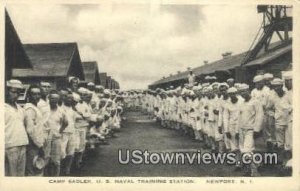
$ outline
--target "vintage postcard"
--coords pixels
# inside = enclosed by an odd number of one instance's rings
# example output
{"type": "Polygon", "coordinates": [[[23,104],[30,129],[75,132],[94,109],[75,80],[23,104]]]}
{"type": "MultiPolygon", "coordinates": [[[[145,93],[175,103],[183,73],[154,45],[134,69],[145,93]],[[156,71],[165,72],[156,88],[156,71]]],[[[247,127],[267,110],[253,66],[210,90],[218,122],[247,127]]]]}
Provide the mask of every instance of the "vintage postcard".
{"type": "Polygon", "coordinates": [[[2,44],[0,57],[2,62],[1,95],[2,142],[0,190],[93,190],[146,189],[197,190],[201,189],[224,190],[232,189],[241,190],[300,190],[299,149],[299,71],[300,1],[145,1],[115,1],[2,1],[0,8],[1,39],[2,44]]]}

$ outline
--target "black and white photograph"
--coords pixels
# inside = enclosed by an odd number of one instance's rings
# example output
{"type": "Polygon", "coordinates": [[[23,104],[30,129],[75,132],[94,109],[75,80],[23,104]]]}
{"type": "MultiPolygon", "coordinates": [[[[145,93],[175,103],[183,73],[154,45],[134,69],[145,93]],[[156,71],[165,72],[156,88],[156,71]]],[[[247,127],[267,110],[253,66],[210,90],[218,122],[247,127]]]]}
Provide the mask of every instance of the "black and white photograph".
{"type": "MultiPolygon", "coordinates": [[[[43,177],[64,179],[71,177],[160,177],[164,178],[195,177],[233,177],[249,178],[264,177],[292,177],[294,172],[293,131],[293,68],[296,63],[293,57],[293,22],[294,4],[168,4],[158,1],[138,3],[112,1],[103,3],[85,4],[8,3],[3,7],[4,19],[4,86],[4,156],[4,177],[43,177]]],[[[143,183],[168,180],[145,179],[143,183]]]]}

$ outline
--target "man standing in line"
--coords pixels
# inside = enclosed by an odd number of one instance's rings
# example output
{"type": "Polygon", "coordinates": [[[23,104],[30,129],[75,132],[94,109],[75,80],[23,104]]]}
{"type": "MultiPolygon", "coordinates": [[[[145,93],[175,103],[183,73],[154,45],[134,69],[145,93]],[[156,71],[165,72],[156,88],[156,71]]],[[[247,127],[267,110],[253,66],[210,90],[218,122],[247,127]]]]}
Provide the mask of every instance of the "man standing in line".
{"type": "Polygon", "coordinates": [[[88,90],[84,88],[79,88],[78,91],[81,97],[81,99],[82,101],[78,103],[77,104],[75,107],[76,111],[81,115],[81,118],[77,119],[76,122],[77,127],[79,134],[79,144],[78,149],[75,154],[75,164],[76,168],[80,168],[81,165],[83,161],[83,154],[85,150],[86,142],[86,134],[89,128],[89,120],[91,116],[91,109],[87,102],[88,100],[88,90]]]}
{"type": "Polygon", "coordinates": [[[5,152],[5,176],[25,176],[26,152],[26,145],[28,145],[28,139],[24,124],[24,112],[22,108],[16,103],[19,94],[19,90],[23,88],[23,86],[21,82],[17,80],[9,80],[6,85],[7,88],[5,92],[5,152]]]}
{"type": "Polygon", "coordinates": [[[29,137],[29,145],[27,146],[26,161],[26,175],[31,176],[43,176],[43,169],[39,169],[35,168],[34,163],[34,158],[39,157],[44,158],[45,155],[43,145],[44,147],[45,142],[44,133],[44,128],[43,117],[40,111],[37,107],[37,105],[40,99],[41,95],[41,90],[39,86],[35,85],[31,85],[28,90],[28,103],[26,103],[24,107],[25,111],[25,125],[27,133],[29,137]]]}
{"type": "Polygon", "coordinates": [[[271,100],[272,100],[275,95],[275,93],[271,88],[271,82],[273,79],[274,78],[272,74],[268,73],[267,73],[263,75],[264,77],[264,82],[265,84],[262,90],[264,95],[265,95],[264,110],[264,117],[265,115],[264,122],[264,130],[265,136],[267,143],[267,147],[269,151],[273,151],[275,148],[275,127],[274,120],[275,122],[274,115],[275,110],[274,105],[271,100]]]}
{"type": "Polygon", "coordinates": [[[51,90],[49,96],[50,112],[50,116],[48,121],[47,124],[50,129],[50,146],[51,144],[50,151],[50,159],[48,164],[46,168],[45,169],[45,174],[47,170],[47,175],[50,176],[60,176],[61,159],[62,133],[68,124],[68,122],[63,110],[59,107],[58,108],[59,94],[56,90],[51,90]]]}
{"type": "MultiPolygon", "coordinates": [[[[239,148],[241,152],[241,154],[247,154],[249,158],[254,153],[255,149],[255,139],[258,138],[262,129],[263,117],[263,109],[261,105],[258,101],[257,99],[253,99],[250,94],[249,87],[247,84],[242,84],[239,89],[240,93],[244,100],[245,101],[240,104],[239,110],[240,109],[239,115],[238,126],[238,132],[237,130],[239,141],[239,148]]],[[[251,176],[259,176],[259,174],[257,170],[257,165],[253,163],[247,165],[249,171],[246,171],[246,173],[250,173],[251,176]]]]}
{"type": "Polygon", "coordinates": [[[283,73],[283,77],[285,81],[285,85],[286,89],[285,98],[288,102],[290,108],[289,111],[288,122],[288,126],[286,131],[285,144],[286,157],[287,161],[291,160],[292,156],[292,142],[293,144],[292,137],[293,118],[293,86],[292,75],[292,71],[286,71],[283,73]]]}
{"type": "Polygon", "coordinates": [[[228,80],[226,81],[229,88],[234,87],[235,81],[233,78],[228,78],[230,79],[226,79],[228,80]]]}
{"type": "Polygon", "coordinates": [[[75,151],[76,144],[75,127],[75,123],[76,119],[81,117],[77,114],[77,113],[72,107],[72,106],[74,99],[72,92],[68,92],[68,94],[61,108],[65,115],[68,122],[68,125],[61,131],[62,133],[62,144],[61,148],[62,162],[62,169],[61,174],[66,176],[70,175],[70,171],[75,151]]]}
{"type": "Polygon", "coordinates": [[[290,120],[289,115],[290,117],[291,111],[291,106],[288,99],[287,98],[286,93],[283,89],[283,85],[284,81],[282,79],[276,78],[271,82],[271,83],[275,92],[276,92],[276,96],[274,96],[274,100],[275,112],[274,116],[275,118],[275,131],[276,141],[278,152],[277,150],[278,156],[278,160],[281,164],[285,162],[285,148],[287,139],[289,133],[288,128],[288,124],[290,120]]]}
{"type": "Polygon", "coordinates": [[[49,91],[51,87],[50,83],[46,82],[42,82],[40,83],[41,91],[41,97],[37,105],[37,106],[41,113],[43,117],[43,122],[42,122],[44,126],[44,135],[45,143],[44,147],[45,153],[45,158],[47,164],[50,158],[51,144],[50,132],[50,129],[47,122],[48,122],[50,114],[50,107],[48,97],[49,91]]]}
{"type": "Polygon", "coordinates": [[[224,109],[223,117],[224,127],[224,132],[227,140],[228,140],[230,148],[230,151],[238,154],[239,149],[238,140],[238,126],[239,114],[240,106],[242,101],[238,99],[237,94],[237,89],[233,87],[232,87],[227,90],[227,92],[229,96],[229,101],[227,101],[225,106],[224,109]]]}

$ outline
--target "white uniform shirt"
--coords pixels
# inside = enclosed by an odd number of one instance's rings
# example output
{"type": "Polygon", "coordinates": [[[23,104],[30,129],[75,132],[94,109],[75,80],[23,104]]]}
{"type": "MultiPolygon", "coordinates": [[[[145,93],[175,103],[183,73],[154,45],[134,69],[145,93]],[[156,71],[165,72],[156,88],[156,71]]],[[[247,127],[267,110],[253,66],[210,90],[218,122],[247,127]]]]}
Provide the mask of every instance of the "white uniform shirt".
{"type": "Polygon", "coordinates": [[[238,133],[239,127],[240,126],[238,124],[239,120],[240,109],[242,101],[241,99],[237,99],[239,100],[235,103],[233,103],[230,101],[227,102],[225,107],[224,110],[223,116],[224,128],[224,132],[231,132],[238,133]]]}
{"type": "Polygon", "coordinates": [[[75,131],[75,123],[76,119],[81,118],[81,116],[75,111],[74,111],[72,107],[68,107],[64,105],[61,108],[61,109],[64,113],[68,122],[68,126],[65,128],[63,132],[72,133],[76,132],[75,131]]]}
{"type": "Polygon", "coordinates": [[[42,147],[45,141],[44,132],[44,122],[43,117],[40,111],[36,106],[31,103],[27,103],[24,105],[25,115],[25,124],[26,130],[31,141],[38,147],[42,147]]]}
{"type": "Polygon", "coordinates": [[[5,148],[9,148],[17,146],[27,145],[28,143],[28,137],[25,129],[24,122],[24,111],[19,105],[15,105],[17,106],[16,108],[6,103],[4,107],[5,111],[5,148]]]}
{"type": "Polygon", "coordinates": [[[287,125],[289,121],[290,117],[289,112],[290,114],[291,109],[291,105],[289,103],[289,99],[288,101],[287,96],[279,97],[276,93],[276,96],[274,96],[274,102],[275,112],[274,116],[275,120],[275,124],[280,125],[287,125]]]}
{"type": "Polygon", "coordinates": [[[55,111],[51,110],[50,111],[50,117],[47,123],[48,127],[50,128],[50,132],[51,138],[56,138],[61,137],[60,130],[62,126],[62,120],[66,119],[66,117],[63,110],[60,108],[62,107],[58,107],[55,111]]]}
{"type": "Polygon", "coordinates": [[[252,99],[247,102],[242,102],[240,105],[239,122],[238,122],[240,130],[241,129],[251,129],[258,132],[259,131],[262,129],[263,117],[263,110],[262,106],[257,100],[253,99],[252,99]]]}
{"type": "Polygon", "coordinates": [[[92,110],[90,106],[85,102],[81,102],[83,103],[77,103],[77,105],[75,107],[78,113],[82,115],[82,117],[76,120],[76,126],[81,127],[85,127],[89,125],[88,120],[90,119],[91,115],[91,110],[92,110]]]}
{"type": "Polygon", "coordinates": [[[43,117],[43,121],[42,123],[44,124],[45,130],[49,130],[49,127],[47,122],[48,122],[50,115],[50,107],[49,102],[47,99],[46,101],[42,99],[41,98],[37,105],[37,107],[40,111],[43,117]]]}

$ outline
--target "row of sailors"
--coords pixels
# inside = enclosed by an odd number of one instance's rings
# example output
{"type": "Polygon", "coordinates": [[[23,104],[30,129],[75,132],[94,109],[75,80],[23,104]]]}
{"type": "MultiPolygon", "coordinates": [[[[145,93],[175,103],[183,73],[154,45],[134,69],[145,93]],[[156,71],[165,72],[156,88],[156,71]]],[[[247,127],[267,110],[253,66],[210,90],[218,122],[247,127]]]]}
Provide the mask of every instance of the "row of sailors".
{"type": "Polygon", "coordinates": [[[135,90],[137,91],[132,91],[124,92],[123,98],[124,96],[124,103],[125,105],[123,106],[129,109],[137,109],[140,105],[146,103],[141,101],[143,101],[142,98],[142,91],[141,91],[135,90]]]}
{"type": "Polygon", "coordinates": [[[88,83],[88,89],[82,87],[78,88],[79,79],[75,78],[70,79],[71,88],[58,91],[51,88],[49,82],[43,82],[39,85],[31,85],[28,90],[27,103],[22,107],[16,103],[23,85],[19,80],[11,80],[6,83],[5,112],[5,174],[8,176],[57,176],[62,175],[66,176],[70,175],[71,167],[78,168],[82,165],[84,154],[88,145],[92,149],[97,145],[102,143],[107,144],[106,138],[114,137],[114,133],[118,131],[121,126],[122,100],[118,94],[118,91],[112,92],[100,86],[96,86],[92,83],[88,83]]]}
{"type": "MultiPolygon", "coordinates": [[[[192,85],[186,84],[184,88],[180,87],[166,91],[162,89],[151,90],[143,94],[141,107],[160,121],[162,126],[176,129],[180,129],[194,138],[199,141],[204,141],[204,148],[209,148],[214,152],[224,152],[229,151],[239,153],[252,153],[257,151],[256,144],[259,137],[263,137],[267,151],[278,153],[279,160],[291,165],[292,143],[292,125],[293,117],[292,113],[293,109],[292,100],[292,75],[290,71],[283,72],[284,80],[279,78],[274,78],[272,74],[256,75],[253,80],[255,87],[252,92],[247,84],[234,83],[234,79],[228,79],[226,83],[219,83],[215,82],[196,85],[192,85]]],[[[258,174],[256,165],[250,165],[249,171],[254,176],[258,174]]]]}

